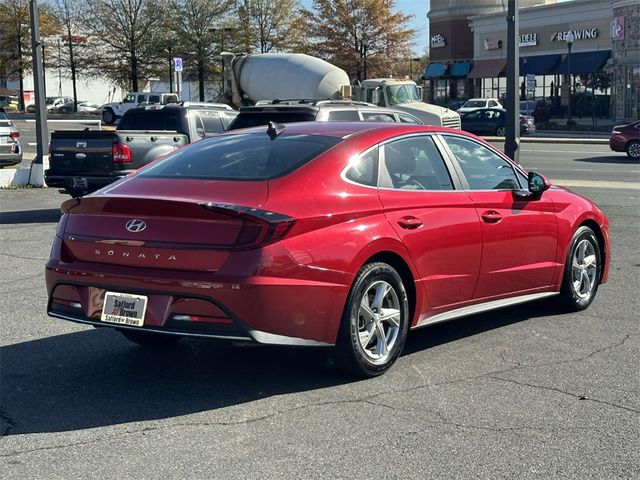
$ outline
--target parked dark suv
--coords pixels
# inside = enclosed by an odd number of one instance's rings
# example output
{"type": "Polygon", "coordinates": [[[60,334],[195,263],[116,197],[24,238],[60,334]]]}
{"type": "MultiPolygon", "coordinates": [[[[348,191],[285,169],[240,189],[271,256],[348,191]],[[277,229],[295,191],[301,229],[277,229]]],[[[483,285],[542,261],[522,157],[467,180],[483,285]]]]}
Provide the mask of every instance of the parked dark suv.
{"type": "Polygon", "coordinates": [[[410,114],[394,109],[381,107],[365,102],[329,100],[276,100],[272,101],[260,101],[254,106],[240,107],[238,115],[226,130],[233,130],[243,128],[266,125],[271,121],[279,123],[289,123],[311,121],[346,121],[351,122],[368,121],[397,123],[395,122],[422,124],[420,120],[410,114]]]}

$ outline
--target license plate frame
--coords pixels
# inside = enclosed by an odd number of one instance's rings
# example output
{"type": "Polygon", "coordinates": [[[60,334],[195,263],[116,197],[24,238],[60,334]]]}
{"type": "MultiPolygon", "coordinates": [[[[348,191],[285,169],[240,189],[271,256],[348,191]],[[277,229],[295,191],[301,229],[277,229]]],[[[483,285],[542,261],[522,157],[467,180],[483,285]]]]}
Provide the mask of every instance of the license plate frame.
{"type": "Polygon", "coordinates": [[[128,326],[143,327],[148,300],[148,296],[125,293],[108,291],[105,294],[100,320],[103,322],[128,326]]]}

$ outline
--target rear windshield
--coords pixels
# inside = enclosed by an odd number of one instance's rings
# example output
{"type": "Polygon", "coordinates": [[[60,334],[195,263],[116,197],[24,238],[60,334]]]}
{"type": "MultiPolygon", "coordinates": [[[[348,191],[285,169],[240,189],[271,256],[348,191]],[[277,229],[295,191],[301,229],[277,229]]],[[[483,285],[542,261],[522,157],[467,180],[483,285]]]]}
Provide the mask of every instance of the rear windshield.
{"type": "Polygon", "coordinates": [[[265,133],[248,133],[235,135],[225,135],[203,140],[176,151],[142,171],[138,176],[160,178],[188,178],[212,180],[265,180],[285,175],[300,167],[342,141],[340,138],[315,135],[288,135],[283,133],[273,140],[265,133]]]}
{"type": "Polygon", "coordinates": [[[117,130],[139,130],[162,131],[177,131],[178,127],[178,116],[176,111],[156,110],[136,110],[127,111],[120,122],[118,126],[117,130]]]}
{"type": "Polygon", "coordinates": [[[277,123],[290,123],[310,121],[315,121],[315,113],[310,112],[272,111],[256,112],[241,112],[229,126],[227,130],[232,130],[257,126],[268,125],[271,120],[277,123]]]}

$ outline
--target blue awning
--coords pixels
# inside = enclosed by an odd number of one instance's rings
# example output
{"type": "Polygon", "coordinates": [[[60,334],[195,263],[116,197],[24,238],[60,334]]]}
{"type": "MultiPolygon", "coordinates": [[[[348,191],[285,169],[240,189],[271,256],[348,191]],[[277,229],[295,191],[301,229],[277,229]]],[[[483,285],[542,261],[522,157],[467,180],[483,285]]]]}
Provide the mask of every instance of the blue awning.
{"type": "Polygon", "coordinates": [[[540,75],[545,75],[553,73],[560,63],[561,58],[560,54],[553,54],[549,55],[544,55],[520,57],[519,71],[521,76],[529,74],[540,75]]]}
{"type": "Polygon", "coordinates": [[[574,74],[586,74],[596,72],[602,68],[611,54],[611,51],[608,50],[604,51],[578,52],[571,54],[571,72],[568,72],[568,55],[565,55],[565,57],[554,73],[561,74],[565,74],[569,73],[574,74]]]}
{"type": "Polygon", "coordinates": [[[423,74],[423,79],[437,77],[442,77],[445,75],[447,64],[439,63],[430,63],[425,70],[423,74]]]}
{"type": "Polygon", "coordinates": [[[466,77],[469,73],[471,65],[469,61],[463,61],[461,62],[457,62],[452,65],[451,76],[456,77],[466,77]]]}

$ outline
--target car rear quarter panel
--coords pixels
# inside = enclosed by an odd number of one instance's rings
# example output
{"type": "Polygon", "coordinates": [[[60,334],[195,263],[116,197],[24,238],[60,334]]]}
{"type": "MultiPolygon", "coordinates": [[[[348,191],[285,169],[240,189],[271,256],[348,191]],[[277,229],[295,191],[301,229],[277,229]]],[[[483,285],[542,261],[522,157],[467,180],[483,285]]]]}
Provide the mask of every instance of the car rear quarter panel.
{"type": "MultiPolygon", "coordinates": [[[[338,322],[350,288],[359,269],[371,258],[382,253],[389,253],[400,259],[407,267],[414,279],[418,277],[411,259],[383,212],[383,207],[378,197],[376,188],[353,184],[342,179],[340,175],[351,156],[359,153],[371,144],[358,142],[343,149],[334,149],[298,171],[283,178],[270,181],[270,195],[264,208],[296,218],[297,222],[286,239],[281,242],[296,263],[315,272],[314,278],[343,285],[344,289],[331,300],[337,311],[332,318],[338,322]]],[[[416,286],[417,301],[421,303],[424,299],[422,286],[416,286]]],[[[330,329],[337,332],[337,324],[330,329]]]]}

